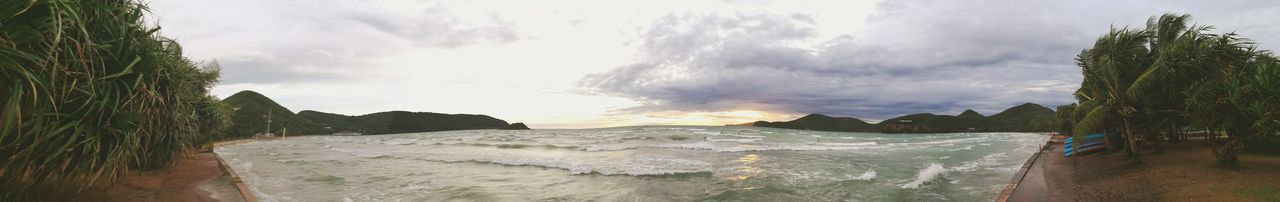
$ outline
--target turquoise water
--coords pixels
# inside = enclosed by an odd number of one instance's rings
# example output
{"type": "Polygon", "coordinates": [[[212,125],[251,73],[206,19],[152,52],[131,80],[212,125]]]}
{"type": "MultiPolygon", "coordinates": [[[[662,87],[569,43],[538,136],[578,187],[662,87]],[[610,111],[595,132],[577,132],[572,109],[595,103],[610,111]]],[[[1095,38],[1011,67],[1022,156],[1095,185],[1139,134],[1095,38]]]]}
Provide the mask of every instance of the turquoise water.
{"type": "Polygon", "coordinates": [[[651,126],[596,129],[514,131],[476,130],[365,136],[311,136],[224,146],[216,150],[238,172],[259,198],[265,201],[988,201],[993,200],[1023,162],[1048,138],[1044,135],[1028,133],[891,134],[827,132],[745,127],[651,126]]]}

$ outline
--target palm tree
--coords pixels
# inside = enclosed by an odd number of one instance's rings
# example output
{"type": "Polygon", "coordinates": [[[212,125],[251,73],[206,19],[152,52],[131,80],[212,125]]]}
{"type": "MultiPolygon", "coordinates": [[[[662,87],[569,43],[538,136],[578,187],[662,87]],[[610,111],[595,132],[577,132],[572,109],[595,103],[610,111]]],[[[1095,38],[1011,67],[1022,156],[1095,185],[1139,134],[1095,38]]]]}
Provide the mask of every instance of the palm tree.
{"type": "Polygon", "coordinates": [[[1079,104],[1071,116],[1060,115],[1058,119],[1070,119],[1074,124],[1073,134],[1078,136],[1092,132],[1120,132],[1125,140],[1126,152],[1135,163],[1139,163],[1139,143],[1153,143],[1158,154],[1165,138],[1181,140],[1181,129],[1189,124],[1209,130],[1208,140],[1220,167],[1238,167],[1235,151],[1240,147],[1247,149],[1260,144],[1280,144],[1280,103],[1280,60],[1266,51],[1259,51],[1252,42],[1233,33],[1210,34],[1211,26],[1188,26],[1189,15],[1166,14],[1148,19],[1146,30],[1115,29],[1098,39],[1092,48],[1082,51],[1076,58],[1077,65],[1082,68],[1084,80],[1075,94],[1079,104]],[[1218,148],[1217,139],[1225,129],[1227,141],[1224,147],[1218,148]]]}
{"type": "Polygon", "coordinates": [[[1127,155],[1136,163],[1140,163],[1136,140],[1138,132],[1134,127],[1139,107],[1141,91],[1133,89],[1144,81],[1139,81],[1151,66],[1152,61],[1147,44],[1151,39],[1145,30],[1113,29],[1110,32],[1097,40],[1093,48],[1083,51],[1076,59],[1078,65],[1082,68],[1085,79],[1081,89],[1077,91],[1077,97],[1081,98],[1079,110],[1084,110],[1084,118],[1075,126],[1074,136],[1079,138],[1092,131],[1103,130],[1108,120],[1117,120],[1121,123],[1124,138],[1127,143],[1127,155]]]}
{"type": "Polygon", "coordinates": [[[1059,106],[1056,108],[1055,123],[1057,126],[1056,130],[1063,134],[1072,134],[1072,130],[1075,124],[1073,117],[1074,113],[1079,106],[1075,103],[1071,103],[1071,104],[1059,106]]]}

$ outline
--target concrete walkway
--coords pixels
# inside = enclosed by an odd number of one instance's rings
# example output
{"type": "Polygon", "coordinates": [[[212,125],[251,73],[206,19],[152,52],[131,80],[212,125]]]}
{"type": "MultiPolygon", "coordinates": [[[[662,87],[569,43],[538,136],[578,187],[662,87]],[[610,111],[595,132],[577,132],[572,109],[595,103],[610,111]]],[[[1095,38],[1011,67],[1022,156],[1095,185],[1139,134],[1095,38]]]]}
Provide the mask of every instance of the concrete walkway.
{"type": "Polygon", "coordinates": [[[1016,202],[1027,201],[1073,201],[1070,191],[1074,186],[1070,177],[1071,165],[1063,155],[1063,145],[1060,137],[1055,137],[1047,146],[1043,147],[1037,159],[1031,163],[1025,175],[1018,185],[1015,186],[1007,200],[1016,202]]]}

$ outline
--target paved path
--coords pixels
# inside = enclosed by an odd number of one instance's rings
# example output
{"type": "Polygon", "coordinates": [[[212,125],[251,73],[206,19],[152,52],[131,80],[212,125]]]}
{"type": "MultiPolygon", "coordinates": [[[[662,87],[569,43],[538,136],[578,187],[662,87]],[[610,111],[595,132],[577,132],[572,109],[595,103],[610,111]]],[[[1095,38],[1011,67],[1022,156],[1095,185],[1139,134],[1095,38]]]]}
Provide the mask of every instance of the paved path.
{"type": "Polygon", "coordinates": [[[1014,202],[1021,201],[1047,201],[1047,186],[1044,175],[1044,166],[1049,155],[1053,155],[1053,149],[1048,149],[1045,151],[1041,151],[1042,153],[1040,157],[1035,160],[1029,168],[1025,176],[1022,180],[1012,192],[1011,196],[1008,201],[1014,202]]]}
{"type": "Polygon", "coordinates": [[[1063,151],[1061,138],[1055,136],[1055,141],[1050,143],[1048,147],[1044,148],[1041,152],[1040,156],[1031,165],[1021,183],[1013,190],[1011,195],[1007,200],[1016,202],[1027,201],[1072,201],[1071,189],[1075,185],[1071,181],[1071,165],[1063,155],[1063,151]]]}

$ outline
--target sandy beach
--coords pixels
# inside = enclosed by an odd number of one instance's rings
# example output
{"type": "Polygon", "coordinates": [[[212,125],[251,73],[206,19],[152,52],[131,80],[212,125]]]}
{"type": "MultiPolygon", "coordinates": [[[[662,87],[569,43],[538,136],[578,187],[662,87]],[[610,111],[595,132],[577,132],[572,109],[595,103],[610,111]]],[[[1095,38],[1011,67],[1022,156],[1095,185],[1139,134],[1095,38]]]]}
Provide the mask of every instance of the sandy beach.
{"type": "Polygon", "coordinates": [[[60,199],[56,201],[80,201],[125,202],[148,201],[183,202],[208,202],[231,201],[243,201],[235,191],[234,187],[221,171],[213,153],[203,152],[192,155],[190,158],[180,160],[175,166],[168,170],[144,173],[137,175],[126,177],[116,184],[112,185],[98,185],[60,199]],[[216,193],[205,190],[215,190],[216,193]]]}
{"type": "Polygon", "coordinates": [[[1104,153],[1081,156],[1073,158],[1063,157],[1060,137],[1055,137],[1056,141],[1028,171],[1026,177],[1010,197],[1008,201],[1276,201],[1280,199],[1280,157],[1255,154],[1240,154],[1242,169],[1220,169],[1213,166],[1214,159],[1208,146],[1201,139],[1165,145],[1165,154],[1152,154],[1144,150],[1143,165],[1130,165],[1121,152],[1104,153]]]}

